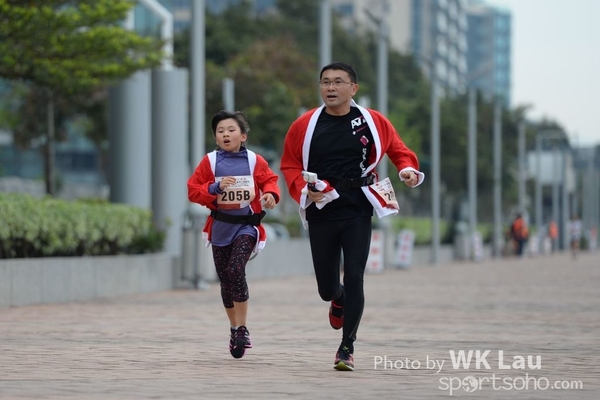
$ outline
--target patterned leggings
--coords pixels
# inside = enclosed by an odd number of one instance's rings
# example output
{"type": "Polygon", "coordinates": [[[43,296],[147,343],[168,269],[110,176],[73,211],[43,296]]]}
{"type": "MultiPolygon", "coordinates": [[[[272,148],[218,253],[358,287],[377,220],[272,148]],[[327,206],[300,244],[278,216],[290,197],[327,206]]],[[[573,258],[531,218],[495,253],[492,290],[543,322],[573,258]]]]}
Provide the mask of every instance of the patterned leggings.
{"type": "Polygon", "coordinates": [[[213,258],[217,274],[220,280],[222,302],[226,308],[233,308],[233,302],[243,302],[249,299],[249,295],[245,272],[245,267],[251,255],[257,239],[250,235],[239,235],[230,245],[224,246],[212,246],[213,258]]]}

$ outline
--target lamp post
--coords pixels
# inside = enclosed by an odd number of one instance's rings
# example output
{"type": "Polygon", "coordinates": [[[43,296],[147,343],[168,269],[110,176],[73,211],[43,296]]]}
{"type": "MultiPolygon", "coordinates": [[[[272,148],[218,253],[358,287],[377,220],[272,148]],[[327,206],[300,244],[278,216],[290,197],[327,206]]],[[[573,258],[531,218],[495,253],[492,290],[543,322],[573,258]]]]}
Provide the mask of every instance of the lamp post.
{"type": "Polygon", "coordinates": [[[440,174],[440,166],[441,162],[440,155],[440,113],[439,108],[438,85],[436,66],[436,49],[431,65],[431,110],[431,153],[432,197],[432,240],[431,263],[436,265],[439,260],[439,254],[441,245],[440,230],[440,174]]]}
{"type": "Polygon", "coordinates": [[[497,258],[501,256],[502,248],[502,226],[501,193],[501,169],[502,165],[501,154],[501,122],[502,106],[500,101],[497,97],[495,104],[493,138],[493,154],[494,176],[493,194],[494,224],[494,239],[493,243],[494,255],[497,258]]]}
{"type": "Polygon", "coordinates": [[[319,54],[320,68],[330,63],[332,58],[331,53],[331,0],[321,0],[320,9],[320,26],[319,30],[320,36],[320,44],[319,48],[320,52],[319,54]]]}
{"type": "Polygon", "coordinates": [[[524,175],[526,169],[525,156],[526,147],[525,140],[525,122],[521,121],[518,126],[518,194],[518,205],[519,211],[525,214],[526,212],[526,189],[525,185],[526,181],[526,177],[524,175]]]}
{"type": "MultiPolygon", "coordinates": [[[[191,4],[192,17],[190,29],[190,109],[189,165],[190,175],[194,170],[196,165],[205,154],[205,127],[206,117],[205,106],[206,102],[205,93],[205,32],[206,24],[205,20],[206,8],[205,0],[193,0],[191,4]]],[[[208,284],[204,281],[201,269],[203,253],[199,244],[201,237],[201,232],[203,224],[203,214],[205,210],[199,204],[188,202],[187,215],[192,224],[194,234],[193,239],[192,273],[191,282],[196,289],[207,288],[208,284]]]]}
{"type": "Polygon", "coordinates": [[[494,64],[493,59],[482,66],[482,67],[476,70],[467,77],[468,91],[468,126],[467,141],[468,145],[467,158],[468,162],[467,169],[467,179],[468,195],[469,213],[468,217],[469,227],[469,242],[470,254],[475,260],[476,256],[474,251],[475,247],[475,235],[477,231],[477,135],[477,90],[473,83],[483,75],[493,70],[494,64]]]}
{"type": "MultiPolygon", "coordinates": [[[[332,33],[331,20],[331,0],[321,0],[320,5],[320,14],[319,37],[319,60],[320,64],[318,73],[321,68],[330,63],[332,59],[331,42],[332,33]]],[[[322,100],[320,90],[317,90],[318,104],[322,104],[322,100]]]]}
{"type": "Polygon", "coordinates": [[[191,113],[190,117],[191,131],[190,145],[191,149],[190,172],[193,171],[196,165],[201,159],[205,152],[205,122],[206,118],[205,111],[205,10],[205,0],[195,0],[191,2],[192,16],[192,21],[190,29],[190,62],[191,90],[191,113]]]}
{"type": "Polygon", "coordinates": [[[476,128],[477,122],[477,97],[476,89],[470,86],[469,91],[468,124],[468,178],[467,176],[468,188],[469,218],[469,229],[470,237],[469,242],[470,254],[474,256],[475,236],[477,229],[477,173],[476,169],[477,157],[476,148],[477,150],[477,132],[476,128]]]}
{"type": "MultiPolygon", "coordinates": [[[[543,209],[542,198],[543,176],[542,155],[542,147],[545,140],[555,140],[564,141],[566,136],[563,131],[555,130],[541,130],[536,135],[536,178],[535,209],[538,242],[541,243],[543,226],[543,209]]],[[[558,181],[562,180],[562,190],[566,192],[566,147],[562,146],[562,156],[560,164],[558,161],[558,149],[555,144],[552,154],[552,160],[554,164],[554,168],[552,172],[554,176],[552,191],[552,217],[558,225],[560,217],[558,206],[559,204],[559,190],[558,181]],[[562,175],[558,169],[562,166],[563,171],[562,175]]],[[[560,230],[563,240],[565,244],[567,216],[565,210],[567,206],[565,193],[563,196],[562,213],[563,219],[560,230]]]]}
{"type": "MultiPolygon", "coordinates": [[[[377,82],[377,105],[379,112],[384,115],[388,115],[388,38],[389,34],[388,29],[387,17],[389,13],[389,0],[380,0],[381,10],[381,14],[377,17],[371,13],[370,9],[365,9],[365,13],[373,22],[378,28],[377,82]]],[[[384,259],[386,263],[393,258],[394,239],[391,234],[390,223],[390,219],[384,218],[378,222],[379,226],[383,229],[385,241],[384,246],[384,259]]],[[[377,172],[380,179],[387,177],[388,173],[388,158],[384,153],[377,167],[377,172]]]]}
{"type": "MultiPolygon", "coordinates": [[[[384,115],[388,115],[388,29],[386,16],[389,14],[389,4],[388,0],[380,0],[381,6],[381,17],[375,17],[369,9],[365,9],[366,14],[378,28],[378,41],[377,72],[378,78],[377,85],[377,106],[379,111],[384,115]]],[[[387,177],[387,157],[384,155],[377,167],[378,175],[382,178],[387,177]]],[[[389,221],[385,219],[380,222],[385,225],[389,221]]]]}
{"type": "MultiPolygon", "coordinates": [[[[553,170],[554,178],[552,184],[552,218],[556,224],[559,224],[559,184],[558,177],[560,173],[558,160],[559,156],[559,152],[558,147],[554,143],[552,151],[552,158],[553,170]]],[[[559,238],[554,238],[552,244],[554,249],[558,249],[559,238]]],[[[560,231],[562,232],[562,228],[560,231]]]]}
{"type": "MultiPolygon", "coordinates": [[[[427,66],[429,71],[431,86],[430,102],[431,106],[430,135],[430,139],[431,199],[431,242],[430,263],[434,265],[438,263],[441,244],[440,225],[441,214],[440,212],[441,182],[440,163],[441,165],[440,146],[440,120],[439,97],[439,85],[436,68],[437,52],[437,47],[433,49],[431,60],[421,54],[420,58],[427,66]]],[[[433,41],[437,44],[438,40],[433,41]]]]}

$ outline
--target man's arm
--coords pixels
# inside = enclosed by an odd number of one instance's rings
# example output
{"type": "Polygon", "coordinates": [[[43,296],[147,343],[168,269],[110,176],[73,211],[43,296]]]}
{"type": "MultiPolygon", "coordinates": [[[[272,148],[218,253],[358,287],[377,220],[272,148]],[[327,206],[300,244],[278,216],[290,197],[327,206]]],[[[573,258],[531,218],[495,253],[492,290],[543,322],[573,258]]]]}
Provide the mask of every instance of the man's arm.
{"type": "Polygon", "coordinates": [[[306,184],[302,176],[303,167],[302,154],[302,141],[303,135],[298,125],[298,121],[295,121],[291,126],[286,135],[284,142],[283,152],[280,164],[280,169],[283,174],[291,197],[298,203],[300,203],[301,191],[306,184]]]}
{"type": "Polygon", "coordinates": [[[377,114],[378,126],[378,130],[380,130],[380,136],[383,148],[386,153],[399,172],[399,178],[403,181],[410,187],[414,187],[420,185],[424,179],[424,174],[419,171],[419,163],[416,154],[406,146],[389,120],[380,114],[377,114]]]}

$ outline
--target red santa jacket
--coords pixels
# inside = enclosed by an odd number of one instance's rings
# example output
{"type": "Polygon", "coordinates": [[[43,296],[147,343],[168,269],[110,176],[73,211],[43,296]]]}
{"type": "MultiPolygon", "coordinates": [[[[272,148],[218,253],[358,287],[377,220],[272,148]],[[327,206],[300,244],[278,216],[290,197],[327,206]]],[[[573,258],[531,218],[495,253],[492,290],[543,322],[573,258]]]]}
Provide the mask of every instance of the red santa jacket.
{"type": "MultiPolygon", "coordinates": [[[[205,206],[211,210],[217,210],[215,203],[217,199],[217,195],[210,194],[208,189],[211,184],[215,182],[215,170],[216,150],[204,156],[187,183],[188,189],[188,197],[189,201],[205,206]]],[[[249,167],[254,180],[254,184],[258,191],[254,199],[249,206],[253,214],[262,212],[262,205],[260,199],[261,195],[268,192],[274,195],[276,202],[279,202],[280,196],[279,186],[277,185],[278,177],[269,167],[267,161],[261,156],[247,149],[249,167]]],[[[257,253],[263,249],[266,243],[266,232],[263,226],[259,224],[256,228],[258,232],[258,239],[254,251],[257,253]]],[[[206,240],[206,246],[210,245],[212,229],[214,218],[209,215],[203,229],[203,236],[206,240]]]]}
{"type": "MultiPolygon", "coordinates": [[[[306,195],[301,192],[306,185],[301,172],[307,170],[309,157],[310,145],[318,118],[324,109],[325,104],[318,108],[310,110],[297,119],[291,126],[285,138],[282,158],[280,167],[288,187],[291,197],[300,204],[304,204],[306,195]]],[[[383,155],[386,153],[398,170],[398,176],[402,170],[413,170],[419,177],[417,186],[421,184],[424,178],[424,174],[418,171],[419,165],[416,154],[404,144],[397,132],[387,118],[377,111],[359,106],[352,99],[351,106],[358,108],[365,119],[373,135],[375,152],[371,152],[368,166],[362,176],[366,176],[375,170],[383,155]]],[[[366,187],[362,190],[380,217],[397,213],[398,210],[382,209],[379,201],[371,193],[366,187]]],[[[301,207],[300,213],[303,215],[301,207]]]]}

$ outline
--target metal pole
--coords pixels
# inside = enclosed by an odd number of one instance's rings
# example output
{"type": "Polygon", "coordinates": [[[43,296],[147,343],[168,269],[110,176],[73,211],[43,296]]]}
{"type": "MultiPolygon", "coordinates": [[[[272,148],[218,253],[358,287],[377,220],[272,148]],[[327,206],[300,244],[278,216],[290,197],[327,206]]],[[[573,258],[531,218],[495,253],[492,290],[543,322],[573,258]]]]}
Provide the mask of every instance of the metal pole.
{"type": "Polygon", "coordinates": [[[594,194],[595,192],[594,199],[594,227],[599,229],[600,225],[600,173],[598,169],[594,169],[594,173],[595,177],[594,182],[594,194]]]}
{"type": "Polygon", "coordinates": [[[569,239],[568,224],[570,219],[569,210],[569,189],[567,186],[567,170],[568,166],[567,157],[568,149],[566,145],[562,145],[561,156],[561,161],[560,165],[562,166],[561,181],[561,210],[563,225],[561,230],[562,242],[562,246],[566,251],[569,247],[569,239]]]}
{"type": "Polygon", "coordinates": [[[518,205],[519,211],[525,215],[526,213],[526,206],[525,202],[526,198],[526,180],[525,173],[526,169],[525,162],[525,121],[520,121],[518,128],[518,168],[519,170],[517,175],[518,177],[518,205]]]}
{"type": "Polygon", "coordinates": [[[600,226],[600,172],[598,169],[594,169],[594,176],[595,174],[594,183],[594,194],[595,192],[594,199],[594,226],[597,230],[600,226]]]}
{"type": "Polygon", "coordinates": [[[600,224],[600,174],[598,169],[596,166],[597,161],[593,155],[590,166],[590,189],[591,193],[590,200],[590,227],[598,229],[600,224]]]}
{"type": "Polygon", "coordinates": [[[593,219],[593,193],[593,175],[594,170],[593,163],[593,157],[591,154],[588,161],[587,170],[584,175],[584,196],[583,203],[584,203],[582,219],[584,225],[586,229],[590,229],[594,226],[593,219]]]}
{"type": "MultiPolygon", "coordinates": [[[[319,61],[320,63],[319,70],[326,65],[330,64],[332,61],[331,39],[332,35],[331,30],[332,30],[331,23],[331,0],[321,0],[320,9],[320,18],[319,37],[320,41],[319,46],[319,61]]],[[[318,89],[318,102],[320,105],[323,101],[319,90],[318,89]]]]}
{"type": "Polygon", "coordinates": [[[470,254],[474,256],[474,236],[477,230],[477,173],[476,169],[477,157],[476,151],[477,147],[477,133],[476,128],[477,120],[476,89],[472,87],[469,89],[468,126],[468,192],[469,214],[469,228],[470,233],[469,238],[470,250],[471,248],[470,254]]]}
{"type": "MultiPolygon", "coordinates": [[[[378,56],[377,68],[378,76],[377,92],[378,96],[377,100],[379,111],[384,115],[388,115],[388,33],[387,18],[389,5],[387,0],[382,0],[382,12],[379,21],[378,56]]],[[[391,233],[390,219],[386,218],[379,221],[379,225],[384,232],[384,259],[385,265],[393,261],[393,257],[394,239],[391,233]]],[[[388,158],[384,153],[377,167],[377,172],[381,180],[388,176],[388,158]]]]}
{"type": "Polygon", "coordinates": [[[234,80],[230,78],[224,78],[222,82],[222,87],[223,99],[224,109],[231,112],[235,111],[235,87],[234,80]]]}
{"type": "Polygon", "coordinates": [[[541,246],[541,239],[543,238],[542,231],[543,224],[542,195],[542,175],[541,150],[542,138],[539,132],[536,135],[536,179],[535,202],[535,210],[538,242],[541,246]]]}
{"type": "Polygon", "coordinates": [[[431,264],[437,264],[439,259],[440,245],[440,177],[440,119],[439,110],[438,83],[435,56],[431,63],[431,81],[432,85],[431,92],[431,163],[432,185],[432,241],[431,264]]]}
{"type": "MultiPolygon", "coordinates": [[[[205,0],[195,0],[191,2],[192,18],[190,30],[190,62],[191,98],[190,111],[189,166],[191,174],[204,155],[205,151],[206,98],[205,93],[205,48],[206,24],[205,20],[206,8],[205,0]]],[[[199,217],[201,206],[193,203],[188,203],[188,214],[194,221],[194,242],[193,275],[192,282],[196,288],[201,288],[203,283],[200,271],[201,251],[199,217]]]]}
{"type": "Polygon", "coordinates": [[[190,160],[190,172],[193,171],[197,164],[205,154],[205,122],[206,118],[205,103],[205,0],[195,0],[191,2],[192,14],[192,20],[190,32],[190,53],[191,57],[190,61],[191,89],[191,104],[190,111],[191,115],[190,160]]]}
{"type": "MultiPolygon", "coordinates": [[[[389,12],[389,5],[387,0],[383,0],[382,7],[382,14],[379,20],[378,56],[378,63],[377,67],[378,75],[378,84],[377,88],[378,94],[378,107],[380,112],[384,115],[388,115],[388,49],[387,38],[388,34],[387,21],[387,16],[389,12]]],[[[386,177],[388,173],[387,168],[388,164],[387,157],[384,155],[377,167],[380,178],[386,177]]],[[[387,222],[387,220],[382,220],[387,222]]]]}
{"type": "MultiPolygon", "coordinates": [[[[552,217],[554,221],[559,227],[559,232],[562,232],[562,226],[561,222],[559,218],[559,181],[558,177],[560,176],[558,156],[558,149],[556,145],[554,145],[552,154],[553,172],[554,177],[552,187],[552,217]]],[[[558,249],[558,245],[560,244],[559,239],[555,239],[553,245],[555,249],[558,249]]]]}
{"type": "Polygon", "coordinates": [[[494,255],[496,258],[501,256],[502,240],[502,221],[501,198],[501,124],[501,114],[502,112],[500,99],[496,99],[494,117],[493,144],[494,179],[493,191],[494,199],[493,198],[494,218],[494,255]]]}

